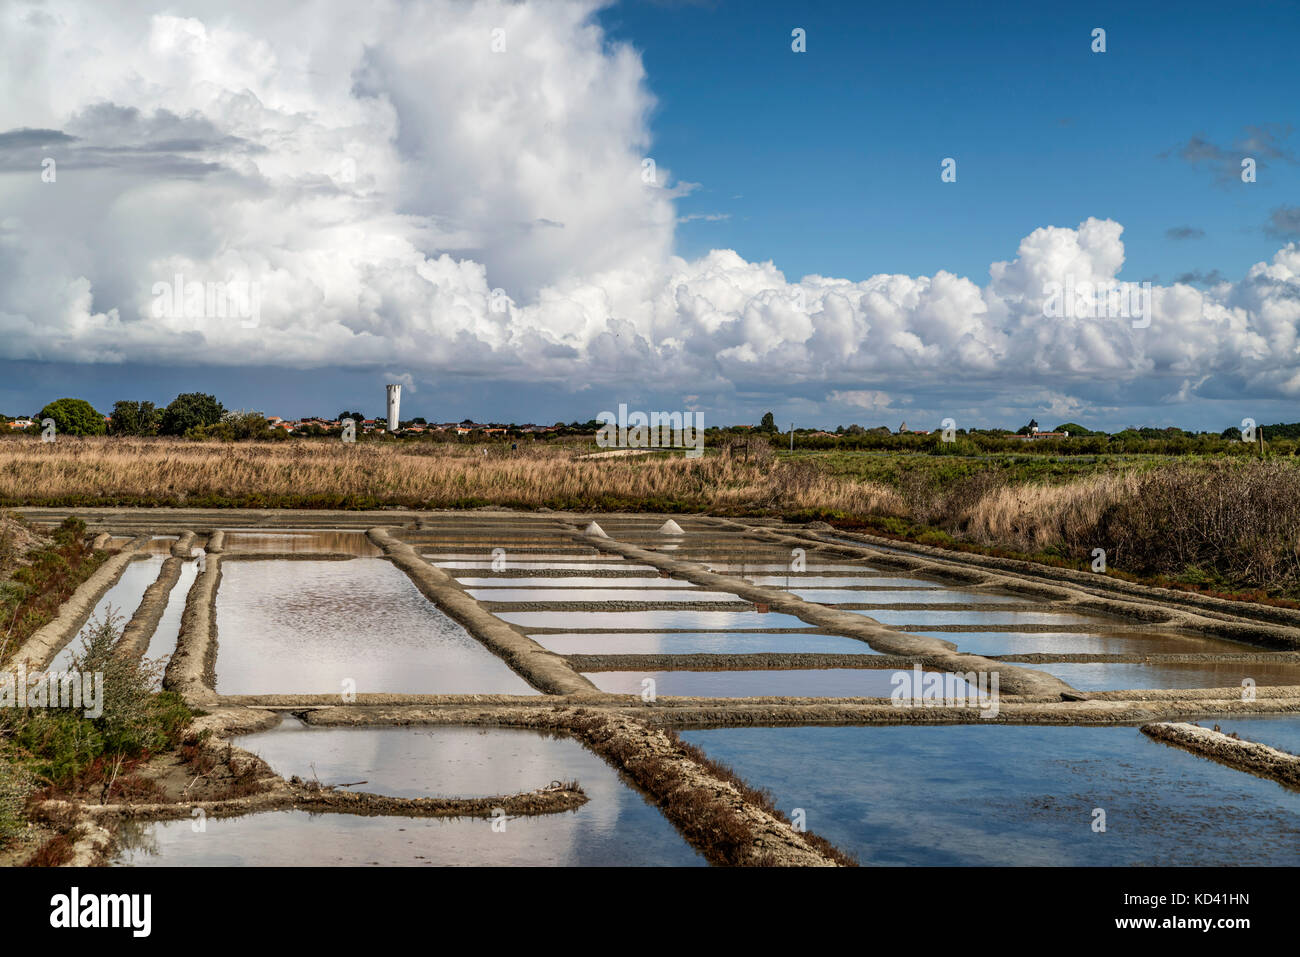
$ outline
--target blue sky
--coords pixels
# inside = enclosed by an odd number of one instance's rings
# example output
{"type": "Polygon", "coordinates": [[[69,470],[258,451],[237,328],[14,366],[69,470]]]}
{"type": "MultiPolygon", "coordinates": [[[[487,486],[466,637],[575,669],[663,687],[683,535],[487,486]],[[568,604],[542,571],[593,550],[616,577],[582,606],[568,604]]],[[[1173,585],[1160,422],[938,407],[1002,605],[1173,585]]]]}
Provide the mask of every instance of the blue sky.
{"type": "MultiPolygon", "coordinates": [[[[1236,277],[1279,245],[1262,231],[1272,208],[1300,198],[1300,168],[1280,161],[1248,188],[1217,183],[1210,169],[1170,156],[1196,135],[1228,148],[1252,125],[1300,125],[1297,105],[1300,4],[1274,2],[1162,4],[1108,3],[1006,3],[812,4],[719,2],[715,4],[620,3],[600,16],[611,37],[627,40],[641,51],[659,105],[652,122],[655,157],[703,187],[680,203],[683,214],[727,214],[727,221],[690,221],[679,228],[679,250],[689,257],[723,245],[752,260],[772,260],[792,279],[812,272],[861,280],[878,271],[929,275],[941,268],[982,280],[991,261],[1011,257],[1020,238],[1042,225],[1072,226],[1091,216],[1122,221],[1128,258],[1123,278],[1169,280],[1199,269],[1236,277]],[[958,159],[958,182],[943,185],[937,171],[944,156],[958,159]],[[789,33],[796,25],[807,30],[807,54],[791,55],[789,33]],[[1171,240],[1166,230],[1187,226],[1205,231],[1197,240],[1171,240]],[[1107,29],[1106,53],[1091,52],[1092,28],[1107,29]]],[[[1286,144],[1293,154],[1300,150],[1300,134],[1286,144]]]]}
{"type": "Polygon", "coordinates": [[[250,0],[119,0],[111,4],[14,1],[0,27],[0,412],[29,413],[62,394],[84,396],[104,410],[123,397],[164,403],[181,391],[212,391],[228,405],[287,416],[382,408],[384,381],[407,381],[403,413],[436,420],[581,421],[618,406],[702,410],[708,423],[755,422],[770,409],[784,425],[931,424],[950,414],[962,425],[1017,427],[1029,418],[1115,429],[1139,423],[1219,430],[1248,416],[1263,422],[1300,420],[1300,248],[1300,150],[1300,3],[1181,4],[622,2],[606,5],[380,0],[363,12],[337,0],[313,0],[297,15],[250,0]],[[1062,273],[1156,285],[1156,320],[1150,327],[1043,320],[1040,284],[1062,273]],[[150,313],[149,288],[179,271],[210,280],[245,275],[263,284],[263,319],[256,328],[150,313]],[[670,173],[660,189],[626,188],[643,156],[670,173]],[[510,44],[496,57],[484,40],[500,24],[510,44]],[[39,164],[59,160],[58,184],[41,185],[39,164]],[[1257,182],[1240,181],[1241,156],[1257,160],[1257,182]],[[492,289],[511,297],[508,313],[487,308],[492,289]],[[940,182],[943,158],[956,159],[957,182],[940,182]],[[806,53],[791,51],[792,29],[806,31],[806,53]],[[1106,52],[1091,51],[1095,27],[1106,30],[1106,52]],[[1009,278],[990,277],[993,262],[1011,262],[1009,278]]]}

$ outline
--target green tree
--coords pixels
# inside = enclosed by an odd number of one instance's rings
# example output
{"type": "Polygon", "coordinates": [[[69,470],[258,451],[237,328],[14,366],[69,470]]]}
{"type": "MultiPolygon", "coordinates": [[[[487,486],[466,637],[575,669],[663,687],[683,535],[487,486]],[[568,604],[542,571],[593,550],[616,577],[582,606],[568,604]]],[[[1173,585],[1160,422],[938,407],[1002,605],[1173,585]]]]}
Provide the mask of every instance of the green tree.
{"type": "Polygon", "coordinates": [[[269,422],[261,412],[238,410],[224,413],[220,422],[213,425],[193,427],[185,433],[186,438],[203,439],[215,439],[223,441],[266,440],[280,437],[275,434],[281,430],[272,430],[269,422]]]}
{"type": "Polygon", "coordinates": [[[109,433],[115,435],[143,436],[154,435],[158,432],[160,421],[159,412],[152,402],[120,400],[115,403],[108,429],[109,433]]]}
{"type": "Polygon", "coordinates": [[[1058,425],[1054,431],[1059,432],[1068,432],[1071,437],[1078,437],[1099,435],[1103,435],[1106,433],[1097,432],[1089,429],[1077,423],[1072,422],[1069,422],[1058,425]]]}
{"type": "Polygon", "coordinates": [[[760,431],[771,433],[775,433],[777,430],[773,412],[769,411],[764,414],[761,420],[760,431]]]}
{"type": "Polygon", "coordinates": [[[182,435],[191,428],[214,425],[222,419],[226,409],[211,395],[200,393],[189,393],[180,395],[168,405],[162,416],[161,433],[169,435],[182,435]]]}
{"type": "Polygon", "coordinates": [[[97,411],[86,400],[71,398],[62,398],[46,405],[37,416],[38,422],[47,418],[53,419],[58,433],[68,435],[103,435],[106,430],[103,415],[97,411]]]}

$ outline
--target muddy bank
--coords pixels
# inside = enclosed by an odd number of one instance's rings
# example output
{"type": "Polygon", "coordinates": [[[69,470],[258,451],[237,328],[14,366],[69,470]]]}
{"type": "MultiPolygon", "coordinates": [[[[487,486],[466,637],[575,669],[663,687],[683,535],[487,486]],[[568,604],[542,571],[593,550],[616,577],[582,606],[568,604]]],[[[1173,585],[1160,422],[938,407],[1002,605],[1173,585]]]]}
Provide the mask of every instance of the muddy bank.
{"type": "Polygon", "coordinates": [[[1042,694],[1066,694],[1075,691],[1067,683],[1045,673],[971,655],[959,655],[952,651],[951,643],[890,628],[867,616],[806,601],[780,589],[753,584],[743,579],[713,572],[701,565],[611,539],[582,534],[575,531],[574,539],[656,568],[713,590],[729,592],[766,606],[772,611],[793,615],[811,624],[845,636],[860,638],[880,653],[913,657],[923,656],[937,670],[962,672],[975,671],[999,671],[1001,686],[1009,693],[1042,694]]]}
{"type": "Polygon", "coordinates": [[[1248,697],[1240,686],[1210,689],[1189,689],[1185,688],[1120,690],[1089,692],[1087,697],[1097,700],[1117,700],[1122,699],[1160,701],[1198,700],[1221,700],[1249,705],[1255,702],[1249,699],[1288,703],[1300,709],[1300,686],[1264,686],[1252,688],[1248,697]]]}
{"type": "Polygon", "coordinates": [[[119,579],[129,563],[139,557],[141,548],[148,542],[147,536],[138,536],[111,556],[60,606],[56,617],[31,635],[26,642],[15,651],[8,664],[15,668],[24,661],[29,671],[40,670],[66,645],[75,638],[86,623],[99,601],[119,579]]]}
{"type": "Polygon", "coordinates": [[[197,575],[188,592],[176,649],[169,662],[164,677],[163,688],[182,694],[190,704],[200,705],[213,702],[216,698],[215,689],[216,628],[215,599],[220,579],[222,556],[210,556],[205,562],[205,569],[197,575]]]}
{"type": "Polygon", "coordinates": [[[452,576],[423,560],[410,545],[395,538],[384,528],[372,528],[367,534],[371,541],[383,551],[386,557],[405,573],[422,593],[442,611],[455,620],[532,685],[548,694],[566,694],[597,691],[595,686],[572,670],[561,656],[547,650],[522,633],[485,610],[459,586],[452,576]]]}
{"type": "Polygon", "coordinates": [[[129,622],[124,627],[115,649],[118,654],[139,657],[144,655],[166,609],[172,589],[179,580],[184,560],[173,556],[164,560],[156,580],[145,590],[140,603],[129,622]]]}
{"type": "Polygon", "coordinates": [[[190,530],[186,530],[180,534],[177,541],[172,544],[170,550],[171,556],[182,559],[188,559],[194,556],[192,554],[196,541],[197,537],[194,531],[190,530]]]}
{"type": "Polygon", "coordinates": [[[325,727],[455,725],[563,730],[563,714],[572,707],[624,715],[660,727],[774,726],[796,724],[835,724],[864,725],[981,723],[1075,725],[1138,724],[1196,716],[1300,714],[1300,697],[1262,697],[1255,701],[1225,700],[1212,695],[1148,700],[1139,697],[1062,701],[1054,697],[1006,696],[1000,699],[996,715],[979,707],[907,706],[882,698],[840,699],[779,697],[740,698],[659,697],[651,703],[634,696],[605,696],[603,700],[539,704],[394,703],[343,706],[328,702],[285,708],[310,725],[325,727]]]}
{"type": "Polygon", "coordinates": [[[1288,787],[1300,789],[1300,757],[1262,744],[1242,740],[1217,731],[1185,723],[1159,723],[1144,725],[1140,730],[1147,736],[1233,768],[1276,781],[1288,787]]]}
{"type": "Polygon", "coordinates": [[[197,810],[210,817],[229,817],[258,812],[289,809],[373,816],[429,817],[470,817],[489,818],[499,809],[511,816],[532,816],[572,811],[589,801],[579,785],[566,786],[558,784],[522,793],[474,798],[397,798],[360,791],[345,791],[295,779],[269,781],[261,793],[222,800],[129,804],[82,804],[65,801],[46,801],[35,806],[33,816],[42,820],[63,819],[70,815],[99,826],[125,820],[165,820],[194,818],[197,810]]]}

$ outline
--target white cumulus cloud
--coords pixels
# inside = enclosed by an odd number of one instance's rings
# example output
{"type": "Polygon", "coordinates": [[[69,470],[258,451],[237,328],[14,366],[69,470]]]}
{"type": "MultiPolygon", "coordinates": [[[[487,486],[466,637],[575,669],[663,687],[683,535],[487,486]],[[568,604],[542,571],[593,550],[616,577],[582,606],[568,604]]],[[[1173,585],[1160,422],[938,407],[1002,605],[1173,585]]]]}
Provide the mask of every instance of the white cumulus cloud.
{"type": "Polygon", "coordinates": [[[792,390],[844,407],[892,413],[901,396],[964,392],[1009,404],[1014,395],[1033,395],[1064,417],[1126,397],[1171,402],[1240,392],[1279,397],[1300,396],[1300,248],[1293,242],[1234,282],[1154,287],[1149,327],[1114,317],[1046,317],[1046,287],[1054,282],[1116,283],[1125,259],[1121,223],[1098,219],[1035,230],[985,277],[878,275],[856,281],[813,275],[792,282],[774,265],[718,249],[690,262],[673,254],[674,228],[679,219],[673,201],[693,188],[657,157],[657,186],[642,181],[642,161],[655,155],[646,119],[655,102],[637,52],[607,40],[593,18],[596,3],[407,2],[276,4],[196,0],[179,9],[151,1],[15,3],[0,8],[0,358],[24,360],[404,368],[417,377],[445,373],[584,386],[635,381],[694,395],[792,390]],[[154,288],[180,276],[185,283],[248,281],[258,288],[259,321],[156,309],[154,288]],[[56,159],[57,181],[41,181],[43,158],[56,159]],[[493,30],[503,30],[505,50],[493,50],[493,30]]]}

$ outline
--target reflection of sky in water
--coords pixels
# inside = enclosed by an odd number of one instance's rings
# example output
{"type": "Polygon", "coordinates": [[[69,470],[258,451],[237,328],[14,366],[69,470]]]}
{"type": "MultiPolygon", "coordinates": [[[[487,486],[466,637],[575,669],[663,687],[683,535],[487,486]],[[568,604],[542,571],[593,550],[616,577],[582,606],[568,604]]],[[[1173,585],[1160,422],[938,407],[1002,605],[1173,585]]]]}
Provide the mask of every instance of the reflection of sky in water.
{"type": "Polygon", "coordinates": [[[860,604],[884,604],[897,603],[942,605],[1020,603],[1025,600],[1010,596],[955,590],[914,591],[902,590],[871,591],[851,589],[817,589],[791,588],[790,593],[808,601],[831,604],[849,603],[860,604]]]}
{"type": "Polygon", "coordinates": [[[166,557],[170,555],[171,546],[179,540],[179,535],[153,535],[141,548],[138,552],[166,557]]]}
{"type": "Polygon", "coordinates": [[[793,616],[784,614],[734,611],[655,610],[622,612],[604,611],[528,611],[499,613],[498,617],[510,623],[528,627],[578,629],[644,629],[743,630],[774,628],[805,628],[807,623],[793,616]]]}
{"type": "Polygon", "coordinates": [[[1155,633],[1128,632],[1107,634],[1068,633],[963,632],[933,632],[929,636],[957,643],[960,652],[987,655],[1038,653],[1065,654],[1070,653],[1109,654],[1208,653],[1259,649],[1225,640],[1194,635],[1175,635],[1155,633]]]}
{"type": "Polygon", "coordinates": [[[1099,618],[1072,613],[1026,611],[968,610],[875,610],[859,612],[887,625],[948,625],[977,624],[984,625],[1077,624],[1097,622],[1099,618]]]}
{"type": "Polygon", "coordinates": [[[623,571],[630,570],[649,572],[656,571],[650,566],[610,562],[581,561],[557,562],[552,560],[526,561],[512,557],[507,559],[504,565],[494,566],[490,557],[479,555],[455,560],[442,560],[431,563],[443,569],[459,569],[488,570],[493,569],[526,573],[542,570],[574,571],[603,570],[613,567],[623,571]]]}
{"type": "MultiPolygon", "coordinates": [[[[135,560],[127,564],[118,580],[100,599],[87,621],[87,627],[102,620],[109,607],[118,619],[118,628],[124,628],[138,607],[145,591],[156,580],[165,556],[158,555],[135,560]]],[[[62,671],[69,667],[74,656],[81,654],[83,646],[80,632],[52,660],[48,670],[62,671]]]]}
{"type": "MultiPolygon", "coordinates": [[[[776,573],[787,573],[791,571],[791,561],[788,553],[784,559],[740,562],[722,560],[701,562],[713,571],[724,573],[740,573],[741,577],[747,577],[751,575],[763,575],[784,578],[785,576],[776,573]]],[[[804,572],[856,572],[866,574],[878,573],[878,571],[859,564],[829,563],[807,559],[804,565],[804,572]]],[[[932,581],[923,583],[933,585],[932,581]]]]}
{"type": "Polygon", "coordinates": [[[585,602],[737,602],[742,600],[733,594],[699,589],[624,589],[602,588],[588,589],[566,588],[538,588],[522,589],[500,588],[468,589],[470,596],[480,601],[510,602],[562,602],[566,601],[585,602]]]}
{"type": "Polygon", "coordinates": [[[208,819],[206,833],[194,834],[189,820],[147,825],[134,833],[114,863],[142,865],[331,865],[335,864],[634,865],[696,865],[705,863],[650,803],[622,782],[611,768],[572,739],[554,739],[521,730],[460,728],[311,728],[294,721],[283,728],[242,737],[238,743],[263,756],[279,773],[312,778],[313,772],[323,783],[368,782],[353,789],[398,796],[488,796],[513,793],[576,778],[591,800],[573,812],[509,819],[505,832],[494,832],[488,819],[429,819],[273,812],[235,819],[208,819]],[[154,847],[155,856],[132,846],[154,847]]]}
{"type": "Polygon", "coordinates": [[[150,659],[173,655],[175,651],[180,627],[188,592],[197,575],[197,561],[187,561],[182,566],[179,579],[170,592],[165,610],[151,639],[145,657],[150,659]]]}
{"type": "Polygon", "coordinates": [[[805,809],[808,828],[857,856],[863,865],[1300,865],[1300,794],[1148,739],[1136,729],[957,725],[838,728],[733,728],[681,732],[683,738],[734,769],[754,787],[770,789],[780,810],[805,809]],[[1107,832],[1092,832],[1092,810],[1105,809],[1107,832]]]}
{"type": "Polygon", "coordinates": [[[368,540],[364,532],[332,530],[278,530],[273,531],[257,530],[226,530],[223,548],[226,552],[263,553],[269,552],[284,553],[304,552],[315,553],[345,553],[361,556],[378,556],[382,551],[368,540]]]}
{"type": "Polygon", "coordinates": [[[925,588],[938,591],[944,590],[937,583],[920,579],[862,575],[852,576],[776,575],[761,575],[749,574],[741,576],[755,584],[785,588],[840,588],[854,586],[925,588]]]}
{"type": "MultiPolygon", "coordinates": [[[[533,566],[546,567],[553,564],[557,567],[572,567],[586,563],[598,568],[606,568],[611,566],[626,567],[627,563],[619,556],[604,556],[587,552],[543,552],[515,551],[504,545],[499,547],[505,551],[506,568],[533,566]]],[[[422,548],[421,555],[437,564],[466,561],[486,563],[484,567],[490,567],[493,559],[493,548],[484,548],[480,550],[432,551],[422,548]]]]}
{"type": "Polygon", "coordinates": [[[648,577],[553,576],[513,577],[503,576],[499,577],[459,577],[458,582],[467,588],[490,588],[500,586],[523,588],[693,588],[692,582],[670,578],[648,577]]]}
{"type": "Polygon", "coordinates": [[[439,693],[499,692],[533,694],[535,690],[422,595],[401,571],[382,559],[359,558],[348,561],[292,561],[224,562],[217,598],[217,690],[224,694],[289,693],[342,693],[344,679],[354,680],[356,692],[439,693]]]}
{"type": "MultiPolygon", "coordinates": [[[[893,679],[896,669],[801,669],[795,670],[728,671],[615,671],[586,673],[586,677],[604,692],[642,695],[644,679],[654,679],[656,694],[662,696],[748,697],[757,696],[890,697],[898,685],[893,679]]],[[[953,678],[948,686],[958,693],[973,693],[968,682],[953,678]]]]}
{"type": "Polygon", "coordinates": [[[1056,676],[1079,690],[1165,689],[1180,688],[1241,688],[1243,679],[1252,678],[1259,686],[1300,685],[1300,663],[1276,663],[1233,662],[1220,664],[1206,663],[1122,663],[1100,664],[1070,663],[1028,664],[1024,665],[1056,676]]]}
{"type": "Polygon", "coordinates": [[[876,654],[866,643],[848,637],[813,634],[772,634],[740,633],[624,634],[607,632],[590,634],[535,634],[530,636],[544,647],[561,654],[748,654],[777,652],[796,653],[876,654]]]}

